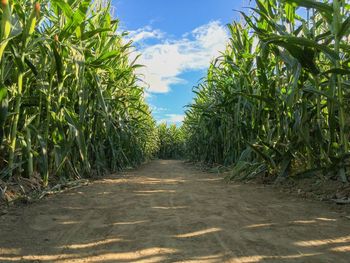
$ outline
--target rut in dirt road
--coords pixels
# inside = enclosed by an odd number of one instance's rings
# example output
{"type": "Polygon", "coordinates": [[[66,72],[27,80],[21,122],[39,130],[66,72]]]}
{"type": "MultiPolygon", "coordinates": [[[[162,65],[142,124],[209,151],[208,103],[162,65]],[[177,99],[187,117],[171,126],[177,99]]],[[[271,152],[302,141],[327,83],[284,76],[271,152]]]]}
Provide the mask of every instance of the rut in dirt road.
{"type": "Polygon", "coordinates": [[[60,194],[23,208],[12,209],[9,214],[0,217],[0,262],[204,262],[332,262],[350,262],[350,221],[342,217],[325,204],[318,202],[302,200],[275,192],[262,186],[226,184],[216,175],[202,173],[179,161],[155,161],[134,171],[113,176],[94,182],[90,185],[64,194],[60,194]]]}

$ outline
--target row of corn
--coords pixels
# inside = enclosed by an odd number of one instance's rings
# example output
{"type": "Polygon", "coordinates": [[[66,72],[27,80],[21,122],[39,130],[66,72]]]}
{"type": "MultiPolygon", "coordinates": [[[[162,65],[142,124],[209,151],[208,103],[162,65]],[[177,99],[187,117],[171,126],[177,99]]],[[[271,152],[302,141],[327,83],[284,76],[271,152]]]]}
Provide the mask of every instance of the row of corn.
{"type": "Polygon", "coordinates": [[[263,174],[275,174],[279,180],[291,175],[312,176],[316,174],[336,177],[345,182],[348,180],[350,160],[350,36],[350,2],[343,0],[324,1],[306,0],[256,0],[248,12],[241,12],[242,22],[229,25],[230,39],[226,49],[209,67],[206,78],[195,90],[196,98],[187,111],[184,129],[187,134],[187,151],[191,159],[213,164],[217,163],[232,166],[232,177],[244,179],[263,174]]]}
{"type": "Polygon", "coordinates": [[[137,165],[154,154],[158,147],[158,135],[156,125],[144,100],[143,90],[138,84],[138,78],[134,71],[139,65],[129,59],[131,43],[126,43],[122,33],[118,33],[118,21],[111,16],[111,7],[109,1],[71,0],[1,0],[0,63],[0,179],[10,179],[14,176],[31,177],[34,173],[41,174],[45,186],[49,183],[50,178],[58,179],[64,177],[78,178],[85,175],[98,174],[119,170],[124,167],[137,165]]]}

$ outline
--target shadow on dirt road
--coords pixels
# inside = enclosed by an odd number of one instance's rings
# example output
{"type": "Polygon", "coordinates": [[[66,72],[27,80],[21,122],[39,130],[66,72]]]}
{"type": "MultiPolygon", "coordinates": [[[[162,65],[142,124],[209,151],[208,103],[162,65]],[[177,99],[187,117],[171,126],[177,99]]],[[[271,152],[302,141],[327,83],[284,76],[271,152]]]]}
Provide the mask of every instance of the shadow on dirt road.
{"type": "Polygon", "coordinates": [[[201,262],[205,263],[238,262],[336,262],[350,262],[350,221],[333,211],[326,205],[318,202],[301,200],[257,185],[228,185],[215,175],[202,173],[179,161],[171,161],[159,160],[143,166],[137,170],[102,179],[80,189],[54,196],[23,208],[12,209],[9,214],[0,217],[0,262],[201,262]]]}

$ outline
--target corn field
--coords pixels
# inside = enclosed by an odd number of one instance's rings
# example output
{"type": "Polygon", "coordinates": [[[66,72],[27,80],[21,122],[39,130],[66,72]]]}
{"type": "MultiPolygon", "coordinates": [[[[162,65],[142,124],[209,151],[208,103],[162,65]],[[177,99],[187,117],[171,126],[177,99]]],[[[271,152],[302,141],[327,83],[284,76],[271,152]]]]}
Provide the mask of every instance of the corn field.
{"type": "Polygon", "coordinates": [[[302,0],[256,0],[254,7],[249,12],[241,13],[243,22],[229,24],[230,39],[226,49],[209,67],[205,80],[193,90],[196,95],[194,102],[188,108],[184,125],[187,136],[187,151],[190,159],[211,164],[222,164],[233,167],[231,178],[247,179],[260,174],[275,174],[279,180],[291,175],[311,176],[317,174],[336,176],[346,183],[349,174],[350,96],[350,2],[342,0],[324,1],[302,0]]]}
{"type": "Polygon", "coordinates": [[[144,99],[143,90],[138,84],[138,78],[134,71],[139,65],[129,59],[131,43],[126,43],[123,39],[124,33],[118,33],[118,20],[113,20],[111,13],[111,2],[83,0],[45,0],[41,1],[25,0],[1,0],[0,62],[0,179],[9,179],[15,176],[30,177],[40,173],[44,186],[49,183],[50,178],[58,179],[62,177],[77,178],[85,175],[98,174],[119,170],[124,167],[137,165],[154,154],[158,146],[158,141],[156,124],[144,99]]]}
{"type": "Polygon", "coordinates": [[[174,124],[169,126],[165,123],[158,124],[158,134],[159,142],[158,157],[162,159],[181,159],[185,157],[185,135],[182,126],[178,127],[174,124]]]}
{"type": "MultiPolygon", "coordinates": [[[[241,19],[228,25],[226,33],[220,21],[211,20],[219,14],[226,17],[224,1],[40,0],[0,0],[0,262],[237,262],[323,262],[350,263],[350,0],[249,0],[249,8],[239,11],[241,19]],[[193,98],[179,115],[178,103],[189,98],[182,86],[190,84],[201,71],[205,60],[209,65],[205,75],[193,89],[193,98]],[[113,13],[113,2],[125,12],[129,25],[147,25],[125,33],[113,13]],[[139,65],[137,51],[143,52],[142,63],[148,64],[147,70],[140,71],[145,65],[139,65]],[[180,34],[200,21],[212,21],[180,34]],[[212,54],[219,54],[209,64],[212,54]],[[219,44],[227,39],[226,47],[219,44]]],[[[227,9],[240,6],[239,1],[228,1],[227,9]]]]}
{"type": "Polygon", "coordinates": [[[1,0],[0,61],[0,179],[10,179],[16,176],[29,177],[40,174],[45,186],[50,179],[75,178],[95,174],[99,175],[137,165],[154,156],[161,158],[181,158],[185,156],[194,161],[232,166],[232,177],[249,178],[261,174],[275,174],[280,179],[292,175],[312,175],[318,173],[336,176],[346,183],[350,164],[349,140],[350,136],[350,77],[350,4],[344,0],[325,1],[301,0],[257,0],[249,12],[241,12],[242,22],[229,24],[230,39],[225,51],[211,63],[204,81],[194,89],[195,99],[188,107],[183,127],[157,125],[144,98],[144,91],[135,72],[140,65],[130,59],[132,43],[126,41],[111,13],[111,3],[103,1],[75,0],[68,1],[52,0],[39,1],[25,0],[1,0]]]}

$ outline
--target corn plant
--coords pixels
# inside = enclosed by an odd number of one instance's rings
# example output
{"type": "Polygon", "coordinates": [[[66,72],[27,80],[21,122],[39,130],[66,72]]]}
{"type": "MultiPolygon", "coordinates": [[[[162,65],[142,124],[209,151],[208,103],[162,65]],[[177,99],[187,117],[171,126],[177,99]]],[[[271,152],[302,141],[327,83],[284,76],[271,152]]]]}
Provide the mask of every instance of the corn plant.
{"type": "Polygon", "coordinates": [[[117,33],[118,21],[113,19],[110,13],[110,2],[79,0],[66,1],[58,0],[44,0],[39,2],[31,0],[3,0],[1,4],[0,61],[0,163],[1,177],[9,179],[16,175],[30,177],[36,172],[42,175],[44,185],[48,185],[50,177],[55,180],[65,177],[77,177],[94,174],[102,174],[138,164],[150,157],[157,151],[157,129],[149,108],[144,100],[143,90],[138,84],[138,78],[134,70],[140,66],[129,60],[131,43],[126,43],[123,39],[123,34],[117,33]]]}
{"type": "Polygon", "coordinates": [[[244,178],[267,172],[277,174],[277,179],[282,179],[291,174],[313,174],[318,171],[327,174],[336,172],[343,181],[347,180],[346,172],[347,160],[349,156],[349,81],[350,72],[349,55],[349,34],[350,30],[349,5],[344,1],[336,0],[331,3],[327,1],[297,0],[258,0],[249,13],[241,13],[245,23],[234,23],[228,26],[231,36],[226,50],[209,67],[206,79],[195,89],[196,97],[194,103],[188,106],[184,128],[187,132],[187,151],[191,159],[211,163],[218,163],[233,166],[232,177],[244,178]]]}
{"type": "Polygon", "coordinates": [[[159,144],[158,157],[162,159],[180,159],[184,157],[184,151],[185,141],[184,132],[182,126],[178,127],[174,124],[169,126],[165,123],[158,124],[158,132],[159,144]]]}

